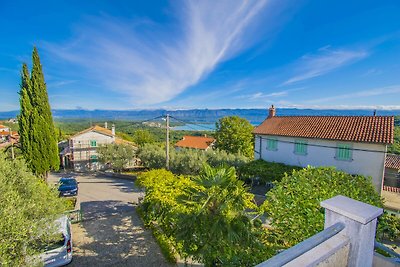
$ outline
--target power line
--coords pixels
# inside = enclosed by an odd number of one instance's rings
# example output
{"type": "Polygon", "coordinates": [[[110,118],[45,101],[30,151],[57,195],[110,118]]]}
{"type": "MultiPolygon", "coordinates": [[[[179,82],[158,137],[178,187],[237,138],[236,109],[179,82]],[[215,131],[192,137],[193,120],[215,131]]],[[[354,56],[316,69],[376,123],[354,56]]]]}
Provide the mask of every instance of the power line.
{"type": "MultiPolygon", "coordinates": [[[[169,117],[172,118],[178,121],[189,124],[193,124],[203,128],[208,129],[214,131],[215,131],[215,129],[207,126],[204,126],[204,124],[197,123],[184,120],[176,118],[172,116],[169,117]]],[[[190,128],[190,126],[186,125],[186,126],[190,128]]],[[[191,129],[198,130],[194,128],[193,128],[191,129]]]]}

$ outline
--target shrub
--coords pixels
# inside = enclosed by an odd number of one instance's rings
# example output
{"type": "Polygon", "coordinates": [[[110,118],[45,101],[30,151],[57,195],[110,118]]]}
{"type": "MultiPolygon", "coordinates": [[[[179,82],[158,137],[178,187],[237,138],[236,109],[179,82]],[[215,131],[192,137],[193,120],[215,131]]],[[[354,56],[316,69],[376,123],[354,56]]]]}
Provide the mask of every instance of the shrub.
{"type": "Polygon", "coordinates": [[[142,164],[146,167],[152,169],[158,169],[163,168],[165,167],[166,159],[165,150],[162,146],[154,144],[144,144],[138,151],[138,156],[141,160],[142,164]]]}
{"type": "MultiPolygon", "coordinates": [[[[238,154],[230,154],[224,151],[218,150],[210,150],[206,151],[191,149],[182,149],[177,151],[171,148],[170,153],[170,170],[174,173],[188,175],[198,175],[204,164],[207,163],[212,167],[216,167],[224,165],[238,167],[246,163],[249,159],[242,155],[238,154]]],[[[141,160],[144,166],[151,169],[157,169],[164,168],[166,159],[164,148],[158,145],[150,144],[146,144],[141,148],[139,149],[138,156],[141,160]]]]}
{"type": "Polygon", "coordinates": [[[274,253],[264,242],[264,232],[259,221],[252,222],[248,215],[248,210],[258,208],[252,201],[254,196],[248,192],[242,181],[237,180],[234,167],[226,168],[222,167],[214,169],[206,165],[200,176],[191,178],[174,175],[170,172],[165,170],[155,170],[142,174],[137,181],[138,185],[146,187],[146,195],[142,204],[143,211],[146,224],[155,225],[161,230],[164,240],[169,240],[163,244],[171,244],[181,257],[185,258],[189,256],[196,260],[203,262],[207,266],[253,266],[274,253]]]}
{"type": "Polygon", "coordinates": [[[286,174],[281,181],[277,183],[275,187],[266,194],[267,199],[264,203],[263,206],[271,220],[271,223],[278,240],[287,247],[292,246],[324,229],[324,209],[320,207],[320,202],[338,195],[343,195],[381,208],[382,204],[380,197],[371,182],[370,178],[358,175],[352,175],[339,171],[332,167],[308,167],[301,170],[294,170],[291,175],[286,174]]]}
{"type": "Polygon", "coordinates": [[[272,182],[276,181],[279,182],[285,175],[285,173],[290,173],[294,170],[298,170],[302,168],[300,167],[287,165],[280,163],[267,162],[263,160],[259,159],[240,166],[238,169],[238,175],[241,180],[245,180],[258,177],[262,182],[272,182]]]}
{"type": "Polygon", "coordinates": [[[5,159],[4,155],[0,154],[0,250],[0,266],[19,266],[24,265],[27,257],[30,257],[41,252],[37,245],[37,242],[44,242],[52,240],[56,231],[54,224],[55,219],[67,208],[63,198],[58,198],[58,193],[55,189],[50,188],[43,180],[36,177],[29,171],[25,163],[19,159],[12,161],[5,159]]]}

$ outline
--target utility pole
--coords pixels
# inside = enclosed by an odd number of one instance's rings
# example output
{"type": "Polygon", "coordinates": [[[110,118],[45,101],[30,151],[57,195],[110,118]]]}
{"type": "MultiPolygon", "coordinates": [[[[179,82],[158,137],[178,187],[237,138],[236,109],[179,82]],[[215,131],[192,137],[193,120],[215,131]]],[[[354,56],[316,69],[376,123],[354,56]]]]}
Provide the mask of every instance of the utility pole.
{"type": "Polygon", "coordinates": [[[11,153],[13,161],[15,159],[13,146],[12,135],[12,130],[10,126],[9,129],[9,140],[11,143],[11,153]]]}
{"type": "Polygon", "coordinates": [[[169,114],[167,114],[166,117],[166,169],[169,170],[169,114]]]}

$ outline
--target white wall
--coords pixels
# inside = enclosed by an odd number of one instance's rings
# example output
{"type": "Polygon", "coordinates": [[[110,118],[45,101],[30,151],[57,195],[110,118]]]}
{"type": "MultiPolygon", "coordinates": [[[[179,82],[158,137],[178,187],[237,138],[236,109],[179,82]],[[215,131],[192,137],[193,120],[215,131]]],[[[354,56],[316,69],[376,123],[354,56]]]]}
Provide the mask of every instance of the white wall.
{"type": "Polygon", "coordinates": [[[255,135],[255,159],[261,158],[267,161],[275,162],[304,167],[308,165],[315,166],[334,166],[338,169],[351,174],[359,174],[372,177],[374,185],[379,193],[381,192],[385,158],[386,145],[378,144],[364,143],[346,142],[317,139],[305,139],[289,137],[261,135],[261,156],[258,152],[260,151],[260,135],[255,135]],[[351,143],[353,149],[371,150],[380,152],[370,152],[355,150],[352,151],[352,161],[344,161],[335,159],[336,153],[336,145],[344,143],[351,143]],[[308,143],[306,155],[298,155],[294,153],[294,142],[297,140],[306,140],[308,143]],[[276,151],[271,151],[266,149],[267,141],[268,137],[276,138],[278,142],[276,151]],[[313,146],[313,145],[326,146],[324,147],[313,146]]]}
{"type": "Polygon", "coordinates": [[[91,131],[92,132],[87,132],[79,135],[75,137],[70,140],[70,146],[72,143],[73,158],[74,164],[74,168],[76,171],[93,170],[97,170],[103,167],[99,162],[87,162],[90,160],[90,156],[97,155],[96,147],[91,147],[90,142],[91,140],[95,140],[97,143],[97,147],[103,145],[113,143],[115,142],[115,137],[108,136],[97,132],[91,131]]]}

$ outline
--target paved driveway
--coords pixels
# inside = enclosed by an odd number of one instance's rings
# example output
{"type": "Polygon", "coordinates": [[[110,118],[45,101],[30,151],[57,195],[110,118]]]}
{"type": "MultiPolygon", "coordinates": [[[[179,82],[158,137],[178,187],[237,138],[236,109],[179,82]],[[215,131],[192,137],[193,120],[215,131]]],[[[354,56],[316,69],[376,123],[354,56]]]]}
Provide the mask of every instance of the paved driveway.
{"type": "MultiPolygon", "coordinates": [[[[133,181],[107,177],[99,175],[75,175],[79,183],[79,194],[78,198],[81,203],[84,221],[80,224],[74,224],[72,232],[73,234],[74,256],[73,262],[68,266],[169,266],[162,255],[150,231],[145,230],[141,221],[135,211],[135,206],[133,205],[142,194],[134,185],[133,181]]],[[[56,181],[60,175],[56,174],[49,177],[49,182],[56,181]]]]}

